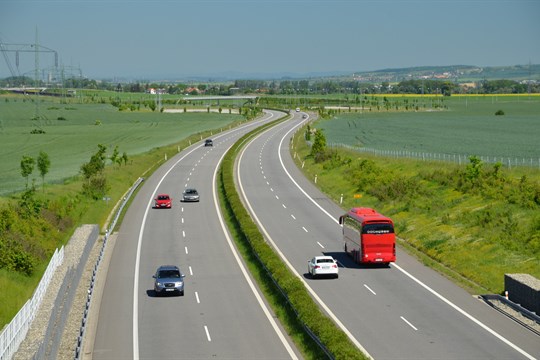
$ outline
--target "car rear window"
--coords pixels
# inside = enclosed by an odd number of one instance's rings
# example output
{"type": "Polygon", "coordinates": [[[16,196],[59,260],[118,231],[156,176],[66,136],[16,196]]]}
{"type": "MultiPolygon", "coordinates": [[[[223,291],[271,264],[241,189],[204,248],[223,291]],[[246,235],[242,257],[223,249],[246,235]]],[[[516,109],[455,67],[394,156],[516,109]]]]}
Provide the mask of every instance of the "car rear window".
{"type": "Polygon", "coordinates": [[[333,259],[319,259],[318,258],[317,263],[332,263],[334,262],[333,259]]]}

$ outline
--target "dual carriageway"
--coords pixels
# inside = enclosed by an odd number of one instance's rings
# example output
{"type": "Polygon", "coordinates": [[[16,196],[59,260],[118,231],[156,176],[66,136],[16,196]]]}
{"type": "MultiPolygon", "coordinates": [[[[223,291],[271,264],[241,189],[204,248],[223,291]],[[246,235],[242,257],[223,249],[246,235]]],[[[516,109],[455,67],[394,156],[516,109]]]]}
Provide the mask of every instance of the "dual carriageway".
{"type": "MultiPolygon", "coordinates": [[[[286,114],[267,110],[262,118],[214,137],[214,147],[193,145],[172,158],[146,180],[126,213],[111,252],[91,349],[87,352],[92,359],[145,358],[165,358],[296,359],[302,357],[279,323],[254,283],[234,245],[220,213],[216,188],[217,169],[225,153],[236,140],[256,127],[286,114]],[[155,297],[152,290],[154,269],[163,264],[178,264],[185,274],[185,297],[155,297]],[[156,193],[170,193],[173,198],[172,210],[152,210],[152,203],[156,193]],[[199,203],[180,203],[180,195],[186,187],[196,187],[202,197],[199,203]]],[[[337,323],[357,346],[375,359],[532,359],[540,357],[540,341],[537,335],[523,328],[398,249],[397,262],[387,268],[358,266],[344,254],[338,219],[345,211],[315,188],[299,171],[290,156],[288,141],[305,120],[302,113],[292,113],[292,117],[253,138],[238,157],[236,172],[238,189],[251,215],[263,233],[329,316],[329,320],[337,323]],[[335,280],[312,280],[307,274],[307,260],[317,254],[331,255],[340,262],[340,278],[335,280]]]]}

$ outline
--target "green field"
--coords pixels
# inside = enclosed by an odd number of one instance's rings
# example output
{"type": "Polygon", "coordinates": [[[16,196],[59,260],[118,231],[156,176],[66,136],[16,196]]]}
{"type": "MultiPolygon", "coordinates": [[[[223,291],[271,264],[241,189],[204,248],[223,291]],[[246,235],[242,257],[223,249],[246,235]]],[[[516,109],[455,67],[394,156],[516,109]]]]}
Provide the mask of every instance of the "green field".
{"type": "Polygon", "coordinates": [[[540,278],[540,219],[539,215],[540,175],[540,97],[515,96],[459,97],[444,98],[444,105],[438,109],[420,106],[418,111],[403,108],[404,98],[390,97],[391,109],[351,111],[347,107],[335,108],[322,119],[314,122],[309,126],[322,130],[328,144],[339,143],[375,149],[415,152],[485,156],[535,158],[534,167],[499,167],[493,164],[481,163],[474,173],[470,159],[460,164],[380,156],[337,147],[316,161],[302,131],[296,136],[294,150],[298,164],[309,179],[317,178],[317,185],[337,202],[343,197],[343,209],[358,206],[372,207],[393,218],[402,246],[417,256],[428,265],[439,270],[473,293],[501,293],[504,289],[504,273],[527,273],[540,278]],[[494,115],[500,109],[505,115],[494,115]]]}
{"type": "MultiPolygon", "coordinates": [[[[109,155],[116,145],[120,153],[126,152],[130,156],[143,153],[153,148],[175,143],[189,135],[211,129],[218,129],[236,121],[243,120],[242,116],[229,114],[225,110],[223,114],[211,113],[164,113],[147,111],[121,111],[108,104],[61,104],[59,99],[41,96],[38,109],[34,98],[25,98],[21,96],[4,95],[0,97],[0,185],[0,196],[25,189],[25,181],[20,172],[20,162],[23,155],[36,158],[41,150],[49,155],[51,162],[50,172],[46,177],[47,182],[57,182],[78,174],[81,164],[89,160],[90,156],[96,152],[98,143],[109,147],[109,155]],[[34,129],[44,130],[43,134],[31,134],[34,129]],[[40,119],[34,121],[37,113],[40,119]]],[[[40,184],[39,172],[36,168],[30,178],[36,178],[36,184],[40,184]]]]}
{"type": "MultiPolygon", "coordinates": [[[[428,107],[415,111],[377,111],[376,109],[353,112],[339,112],[333,119],[317,122],[316,127],[323,129],[328,143],[338,143],[380,150],[406,151],[458,155],[470,155],[532,159],[537,166],[540,158],[540,97],[515,96],[444,97],[445,110],[435,110],[428,107]],[[497,110],[503,110],[504,115],[496,116],[497,110]]],[[[400,98],[390,98],[390,102],[400,98]]]]}

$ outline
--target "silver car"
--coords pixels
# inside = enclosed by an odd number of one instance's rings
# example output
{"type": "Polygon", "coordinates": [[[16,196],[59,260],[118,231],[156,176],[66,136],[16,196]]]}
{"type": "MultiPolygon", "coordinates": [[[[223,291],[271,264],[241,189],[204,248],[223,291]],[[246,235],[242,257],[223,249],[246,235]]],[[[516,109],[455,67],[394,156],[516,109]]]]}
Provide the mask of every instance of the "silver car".
{"type": "Polygon", "coordinates": [[[183,191],[182,197],[182,201],[185,202],[199,202],[200,198],[199,194],[197,190],[192,188],[188,188],[183,191]]]}
{"type": "Polygon", "coordinates": [[[184,293],[184,275],[177,266],[171,265],[164,265],[159,267],[156,271],[155,275],[153,275],[154,280],[154,290],[156,295],[173,294],[178,294],[183,297],[184,293]]]}

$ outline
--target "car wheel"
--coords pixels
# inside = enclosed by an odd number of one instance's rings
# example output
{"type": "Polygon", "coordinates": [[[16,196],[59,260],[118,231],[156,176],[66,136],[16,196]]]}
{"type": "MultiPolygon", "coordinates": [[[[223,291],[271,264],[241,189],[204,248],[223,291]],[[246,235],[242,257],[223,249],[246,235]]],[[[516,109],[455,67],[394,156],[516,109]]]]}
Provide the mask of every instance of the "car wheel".
{"type": "Polygon", "coordinates": [[[337,280],[339,278],[339,274],[336,274],[335,277],[337,280]]]}
{"type": "Polygon", "coordinates": [[[184,296],[184,291],[181,291],[180,294],[180,296],[184,296]]]}

